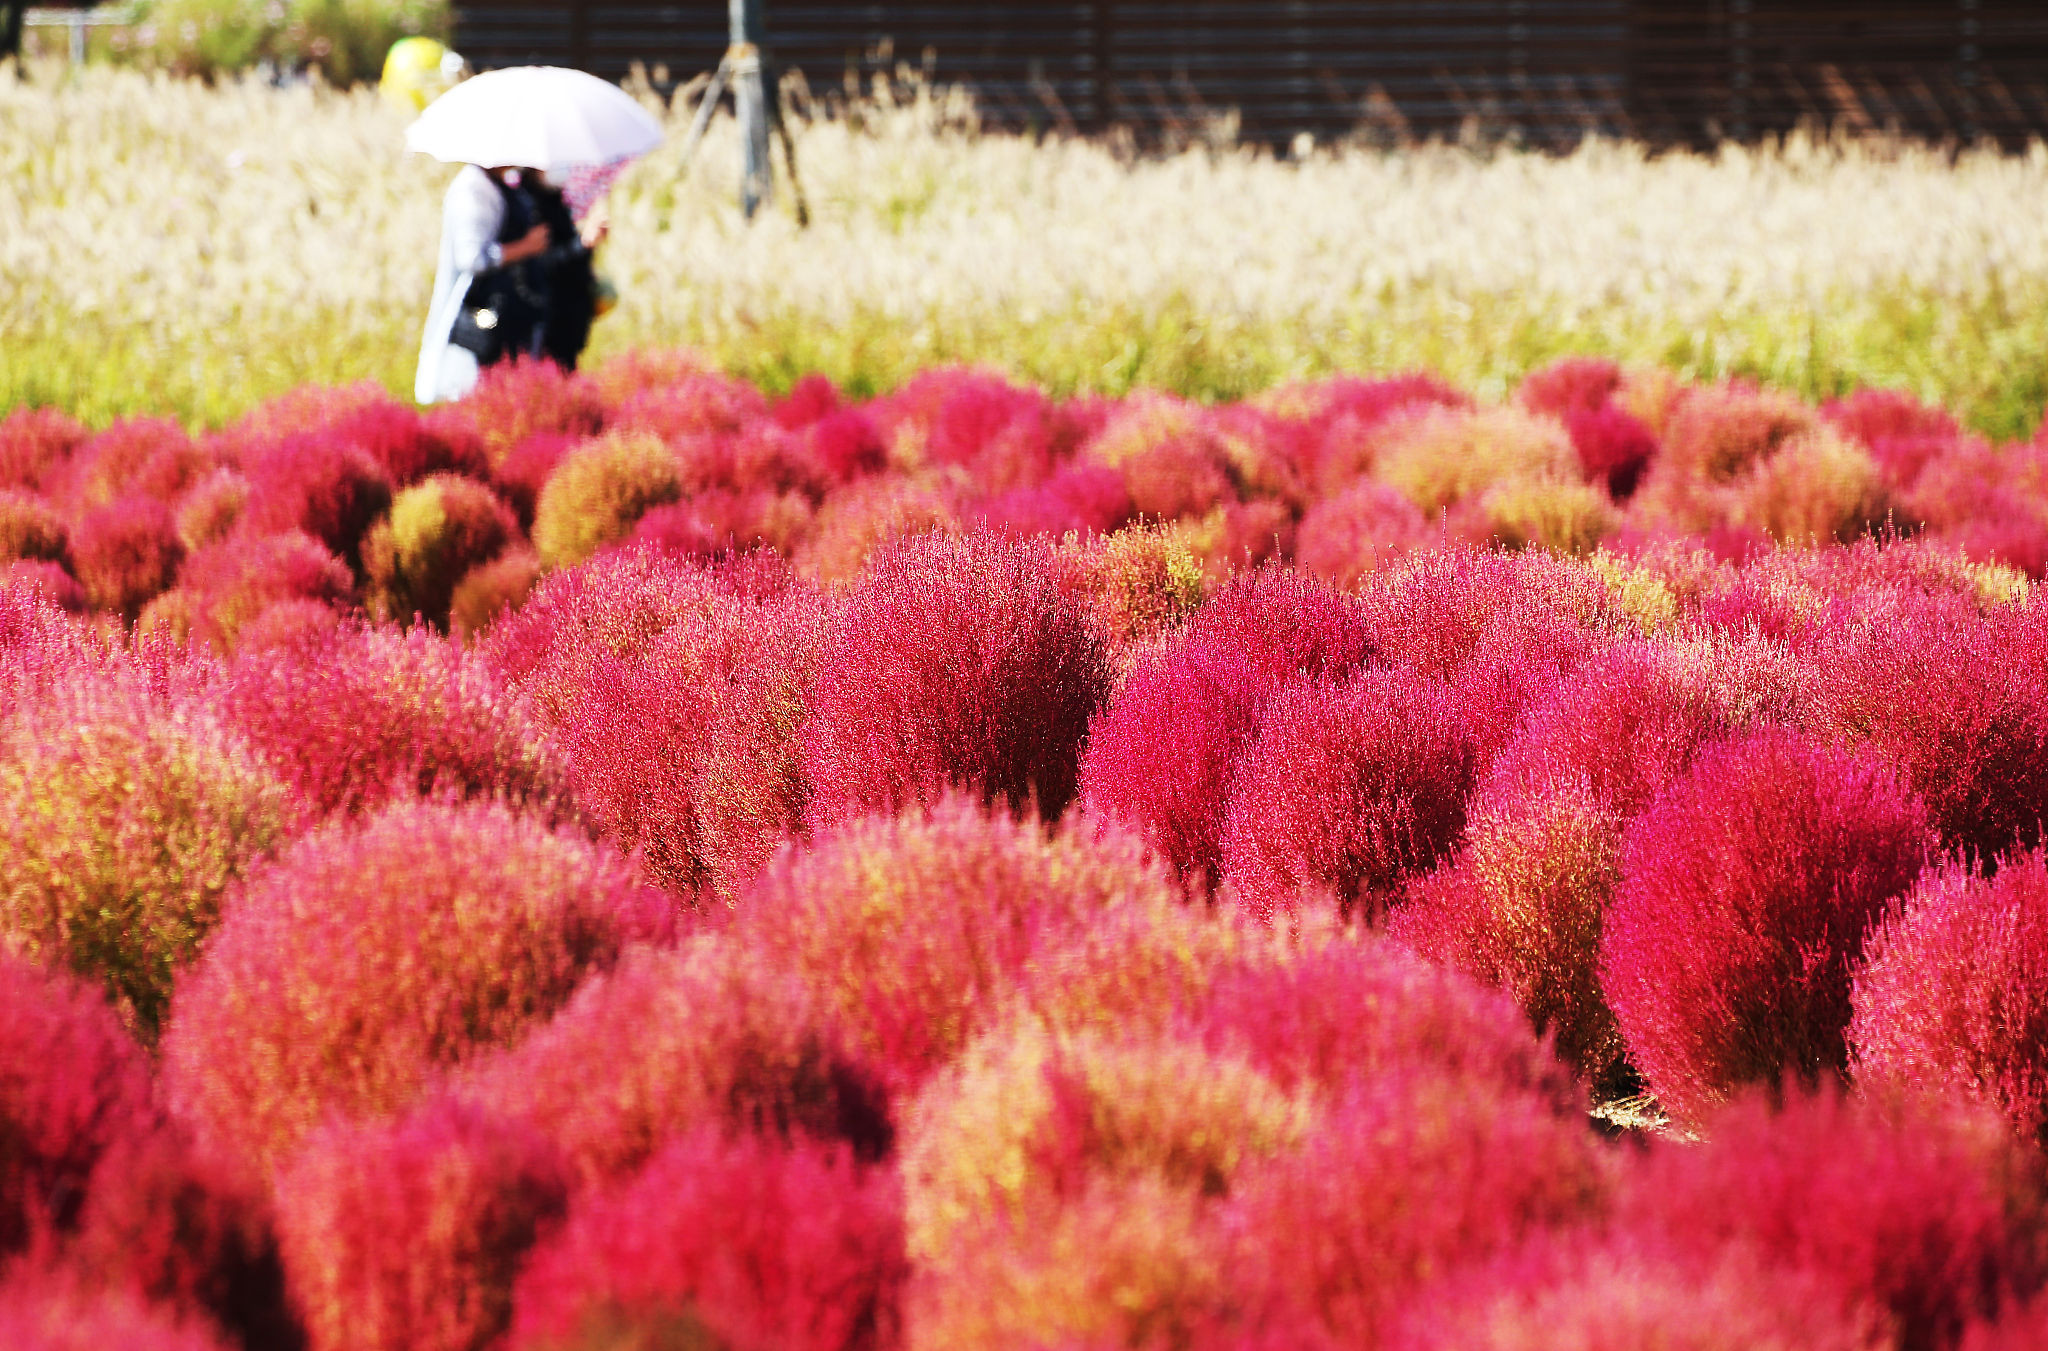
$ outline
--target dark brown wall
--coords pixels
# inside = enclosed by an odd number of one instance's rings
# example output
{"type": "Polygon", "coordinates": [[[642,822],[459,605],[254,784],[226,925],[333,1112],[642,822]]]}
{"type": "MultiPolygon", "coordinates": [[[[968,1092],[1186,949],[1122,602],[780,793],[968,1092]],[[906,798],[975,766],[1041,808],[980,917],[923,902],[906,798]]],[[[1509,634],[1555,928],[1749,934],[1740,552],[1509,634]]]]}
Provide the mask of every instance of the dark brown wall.
{"type": "MultiPolygon", "coordinates": [[[[1081,0],[1075,3],[767,3],[774,56],[819,90],[930,52],[934,76],[977,86],[986,119],[1005,126],[1130,124],[1146,134],[1195,126],[1205,114],[1237,109],[1245,135],[1280,142],[1300,131],[1332,136],[1364,126],[1392,135],[1453,136],[1469,121],[1542,144],[1570,143],[1589,130],[1689,143],[1787,130],[1807,118],[1966,140],[1988,134],[2014,144],[2048,131],[2048,0],[1948,0],[1944,3],[1724,0],[1707,3],[1644,3],[1639,0],[1081,0]]],[[[681,80],[713,66],[725,44],[726,2],[569,4],[458,4],[458,45],[477,65],[560,62],[618,77],[636,61],[681,80]]]]}

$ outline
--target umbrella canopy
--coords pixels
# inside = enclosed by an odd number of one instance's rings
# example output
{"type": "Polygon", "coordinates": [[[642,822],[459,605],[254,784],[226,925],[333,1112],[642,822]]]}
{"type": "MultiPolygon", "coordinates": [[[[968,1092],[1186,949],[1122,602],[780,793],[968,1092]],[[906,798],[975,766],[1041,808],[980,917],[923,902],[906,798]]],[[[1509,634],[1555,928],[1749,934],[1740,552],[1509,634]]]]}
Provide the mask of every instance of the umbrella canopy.
{"type": "Polygon", "coordinates": [[[583,72],[562,68],[529,66],[487,72],[462,83],[432,102],[406,132],[407,148],[442,160],[492,167],[521,167],[553,172],[626,160],[652,151],[663,139],[659,122],[620,88],[583,72]]]}

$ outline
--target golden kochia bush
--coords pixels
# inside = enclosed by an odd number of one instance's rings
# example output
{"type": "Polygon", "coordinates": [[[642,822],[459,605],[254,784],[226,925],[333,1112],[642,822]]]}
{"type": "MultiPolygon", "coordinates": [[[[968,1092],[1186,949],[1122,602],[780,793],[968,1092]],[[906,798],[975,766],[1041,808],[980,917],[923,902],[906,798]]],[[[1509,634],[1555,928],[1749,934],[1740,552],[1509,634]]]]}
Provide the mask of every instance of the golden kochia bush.
{"type": "Polygon", "coordinates": [[[1507,408],[1475,410],[1440,407],[1425,407],[1396,416],[1378,431],[1379,447],[1373,475],[1410,498],[1425,514],[1432,516],[1496,484],[1508,482],[1570,483],[1582,477],[1578,456],[1563,425],[1554,418],[1507,408]]]}
{"type": "Polygon", "coordinates": [[[556,568],[583,562],[603,546],[624,538],[638,519],[650,509],[679,499],[683,490],[680,468],[670,450],[651,434],[623,431],[575,448],[566,455],[542,489],[535,510],[532,540],[544,563],[556,568]]]}
{"type": "Polygon", "coordinates": [[[0,942],[103,982],[127,1019],[144,1037],[154,1037],[176,971],[191,959],[212,929],[227,891],[291,831],[302,813],[285,784],[223,719],[203,709],[177,706],[148,693],[139,674],[88,676],[74,669],[71,681],[0,723],[0,942]]]}
{"type": "Polygon", "coordinates": [[[1017,1225],[1055,1200],[1081,1196],[1092,1179],[1151,1176],[1190,1196],[1223,1195],[1241,1167],[1298,1143],[1313,1124],[1313,1104],[1305,1093],[1285,1091],[1241,1056],[1170,1036],[1090,1031],[1064,1034],[1029,1016],[992,1031],[934,1079],[909,1107],[903,1150],[909,1247],[914,1261],[939,1261],[982,1225],[1017,1225]]]}
{"type": "Polygon", "coordinates": [[[1077,818],[1053,830],[954,794],[927,811],[859,818],[822,834],[808,851],[783,853],[743,902],[736,935],[766,959],[803,976],[854,1041],[883,1065],[892,1082],[911,1090],[1009,1012],[1028,1009],[1062,1030],[1103,1029],[1150,1019],[1205,989],[1216,972],[1249,945],[1249,936],[1189,905],[1136,839],[1105,824],[1077,818]]]}

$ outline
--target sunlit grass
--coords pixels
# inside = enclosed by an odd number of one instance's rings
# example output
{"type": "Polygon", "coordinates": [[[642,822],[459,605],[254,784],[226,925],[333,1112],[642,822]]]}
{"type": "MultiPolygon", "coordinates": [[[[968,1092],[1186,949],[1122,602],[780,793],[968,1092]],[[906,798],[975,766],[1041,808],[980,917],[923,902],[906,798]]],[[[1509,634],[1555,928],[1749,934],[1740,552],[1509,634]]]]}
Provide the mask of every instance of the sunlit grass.
{"type": "MultiPolygon", "coordinates": [[[[786,205],[748,226],[735,211],[733,130],[723,119],[687,166],[681,135],[621,182],[604,269],[621,285],[622,307],[597,327],[594,356],[637,346],[690,345],[773,389],[812,369],[869,394],[939,361],[981,362],[1063,393],[1157,386],[1204,398],[1235,398],[1293,376],[1426,366],[1486,396],[1565,351],[1662,362],[1689,376],[1749,375],[1817,399],[1860,384],[1900,385],[2000,437],[2031,431],[2048,390],[2048,150],[2016,156],[1799,141],[1775,150],[1651,156],[1639,147],[1597,143],[1563,158],[1505,152],[1326,150],[1297,165],[1252,149],[1203,147],[1129,163],[1102,145],[979,134],[960,100],[917,94],[863,106],[859,119],[799,124],[800,165],[815,223],[799,231],[786,205]]],[[[364,93],[179,82],[97,68],[39,67],[28,82],[0,73],[0,405],[54,403],[94,422],[145,410],[210,425],[298,383],[372,379],[408,390],[448,168],[400,153],[403,117],[364,93]]]]}

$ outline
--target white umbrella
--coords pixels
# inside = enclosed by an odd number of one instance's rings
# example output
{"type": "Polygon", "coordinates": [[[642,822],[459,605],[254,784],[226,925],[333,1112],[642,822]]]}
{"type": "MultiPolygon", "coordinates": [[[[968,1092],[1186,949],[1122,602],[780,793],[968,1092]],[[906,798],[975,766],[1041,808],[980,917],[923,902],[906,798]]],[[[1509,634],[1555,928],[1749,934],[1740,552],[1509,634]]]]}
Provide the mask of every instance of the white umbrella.
{"type": "Polygon", "coordinates": [[[583,72],[562,68],[528,66],[489,71],[464,82],[432,102],[406,132],[407,148],[444,161],[555,172],[625,160],[647,153],[660,144],[663,135],[658,121],[620,88],[583,72]]]}

